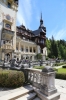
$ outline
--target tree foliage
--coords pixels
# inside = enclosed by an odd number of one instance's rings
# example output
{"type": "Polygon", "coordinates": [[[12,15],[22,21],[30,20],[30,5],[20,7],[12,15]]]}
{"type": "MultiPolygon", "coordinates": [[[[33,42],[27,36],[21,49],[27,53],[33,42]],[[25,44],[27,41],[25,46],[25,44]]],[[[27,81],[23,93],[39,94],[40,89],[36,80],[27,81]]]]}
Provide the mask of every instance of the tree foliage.
{"type": "Polygon", "coordinates": [[[47,53],[48,51],[48,57],[51,58],[55,58],[66,59],[66,41],[64,40],[56,40],[58,41],[54,40],[54,37],[52,35],[52,39],[47,39],[46,41],[47,51],[48,49],[47,53]]]}
{"type": "Polygon", "coordinates": [[[38,53],[36,56],[37,61],[38,60],[42,59],[42,57],[41,53],[38,53]]]}

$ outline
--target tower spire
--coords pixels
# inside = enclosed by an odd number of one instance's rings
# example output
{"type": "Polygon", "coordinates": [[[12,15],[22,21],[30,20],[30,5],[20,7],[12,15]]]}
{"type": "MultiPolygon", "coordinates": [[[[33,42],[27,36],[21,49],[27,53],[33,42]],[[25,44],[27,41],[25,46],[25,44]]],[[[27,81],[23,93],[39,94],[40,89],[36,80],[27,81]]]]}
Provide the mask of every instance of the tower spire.
{"type": "Polygon", "coordinates": [[[41,21],[42,19],[42,11],[41,13],[41,21]]]}
{"type": "Polygon", "coordinates": [[[41,14],[40,23],[40,27],[44,26],[43,25],[42,15],[42,11],[41,14]]]}

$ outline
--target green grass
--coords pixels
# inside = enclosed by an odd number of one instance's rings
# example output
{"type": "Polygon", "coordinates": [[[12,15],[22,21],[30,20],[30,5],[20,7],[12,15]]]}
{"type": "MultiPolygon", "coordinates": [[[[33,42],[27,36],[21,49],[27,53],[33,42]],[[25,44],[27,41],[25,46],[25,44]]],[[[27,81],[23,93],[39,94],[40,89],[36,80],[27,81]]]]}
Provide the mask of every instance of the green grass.
{"type": "Polygon", "coordinates": [[[58,73],[66,73],[66,68],[59,68],[57,72],[58,73]]]}
{"type": "Polygon", "coordinates": [[[43,69],[45,67],[43,66],[35,66],[32,68],[37,69],[43,69]]]}

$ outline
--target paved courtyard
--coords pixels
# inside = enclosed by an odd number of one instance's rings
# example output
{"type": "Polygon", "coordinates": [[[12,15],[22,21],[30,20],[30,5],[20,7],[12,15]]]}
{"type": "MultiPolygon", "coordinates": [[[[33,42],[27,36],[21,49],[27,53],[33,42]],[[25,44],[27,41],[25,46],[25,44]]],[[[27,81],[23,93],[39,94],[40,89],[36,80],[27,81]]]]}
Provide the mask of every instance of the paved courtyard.
{"type": "Polygon", "coordinates": [[[61,95],[60,94],[60,99],[58,100],[66,100],[66,80],[55,79],[55,81],[56,87],[58,91],[61,95]]]}
{"type": "MultiPolygon", "coordinates": [[[[65,80],[55,79],[55,84],[57,89],[60,94],[60,99],[58,100],[66,100],[66,81],[65,80]]],[[[23,91],[26,90],[22,87],[15,89],[6,89],[6,87],[4,91],[4,88],[0,88],[0,98],[5,96],[7,95],[12,96],[12,95],[16,95],[19,93],[22,93],[19,91],[23,91]],[[13,94],[11,95],[9,94],[13,94]]],[[[27,85],[27,90],[29,88],[27,85]]],[[[4,100],[5,100],[5,98],[3,99],[4,100]]],[[[0,99],[0,100],[1,100],[1,99],[0,99]]]]}

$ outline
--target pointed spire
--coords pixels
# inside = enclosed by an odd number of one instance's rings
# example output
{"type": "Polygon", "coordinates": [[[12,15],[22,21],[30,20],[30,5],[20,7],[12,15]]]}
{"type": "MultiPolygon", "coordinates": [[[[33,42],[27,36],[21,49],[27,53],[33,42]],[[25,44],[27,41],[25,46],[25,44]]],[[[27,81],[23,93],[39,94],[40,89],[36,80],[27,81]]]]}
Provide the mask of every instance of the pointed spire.
{"type": "Polygon", "coordinates": [[[42,15],[42,11],[41,14],[40,23],[40,27],[44,26],[43,25],[42,15]]]}
{"type": "Polygon", "coordinates": [[[42,19],[42,11],[41,13],[41,21],[42,19]]]}

